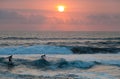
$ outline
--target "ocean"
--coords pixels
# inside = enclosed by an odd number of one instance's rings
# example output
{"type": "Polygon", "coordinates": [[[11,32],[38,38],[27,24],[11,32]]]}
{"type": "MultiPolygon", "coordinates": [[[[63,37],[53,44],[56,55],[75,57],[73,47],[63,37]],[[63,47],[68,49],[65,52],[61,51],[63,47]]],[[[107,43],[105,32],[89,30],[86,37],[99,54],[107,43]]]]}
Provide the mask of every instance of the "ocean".
{"type": "MultiPolygon", "coordinates": [[[[22,46],[23,47],[25,48],[32,47],[30,48],[37,46],[39,48],[40,48],[48,47],[52,48],[51,46],[63,47],[67,48],[69,50],[73,53],[75,54],[77,53],[82,54],[91,53],[119,53],[120,51],[120,32],[0,32],[0,54],[2,49],[3,51],[3,47],[4,48],[8,49],[9,47],[14,49],[18,47],[20,50],[22,46]]],[[[39,51],[34,51],[34,55],[36,53],[39,53],[39,51]]],[[[17,50],[12,50],[12,52],[15,52],[17,50]]],[[[45,51],[43,52],[47,52],[49,51],[45,51]]],[[[22,53],[24,53],[23,51],[22,53]]],[[[31,51],[30,53],[32,53],[31,51]]],[[[55,53],[54,51],[53,53],[55,53]]]]}
{"type": "Polygon", "coordinates": [[[120,79],[120,32],[23,32],[17,31],[19,32],[0,32],[0,79],[120,79]],[[12,58],[13,63],[12,65],[8,63],[8,58],[6,58],[10,55],[13,55],[13,60],[12,58]],[[46,55],[45,60],[41,58],[41,54],[42,55],[44,54],[46,55]]]}

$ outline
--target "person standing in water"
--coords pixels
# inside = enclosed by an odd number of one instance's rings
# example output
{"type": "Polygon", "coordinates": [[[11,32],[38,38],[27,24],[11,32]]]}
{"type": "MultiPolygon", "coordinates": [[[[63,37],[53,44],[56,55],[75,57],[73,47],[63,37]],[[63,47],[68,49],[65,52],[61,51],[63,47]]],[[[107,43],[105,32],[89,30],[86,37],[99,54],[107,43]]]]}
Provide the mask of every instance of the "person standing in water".
{"type": "Polygon", "coordinates": [[[12,56],[11,54],[8,58],[10,64],[11,63],[12,63],[13,54],[12,56]]]}
{"type": "Polygon", "coordinates": [[[12,60],[13,59],[13,55],[11,55],[7,57],[8,59],[8,69],[11,70],[13,70],[11,69],[15,66],[12,60]]]}

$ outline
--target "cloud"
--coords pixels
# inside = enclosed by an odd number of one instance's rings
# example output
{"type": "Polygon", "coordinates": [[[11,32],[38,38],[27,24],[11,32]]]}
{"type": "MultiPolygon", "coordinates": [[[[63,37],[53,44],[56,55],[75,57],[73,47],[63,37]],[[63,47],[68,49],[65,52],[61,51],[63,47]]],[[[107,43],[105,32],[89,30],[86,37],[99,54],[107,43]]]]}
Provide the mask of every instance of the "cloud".
{"type": "Polygon", "coordinates": [[[2,10],[0,10],[0,23],[4,23],[2,24],[7,23],[15,23],[13,22],[17,23],[18,23],[18,22],[23,20],[23,17],[19,15],[15,12],[11,12],[2,10]]]}
{"type": "MultiPolygon", "coordinates": [[[[93,28],[100,26],[104,27],[108,27],[109,30],[109,27],[113,28],[120,29],[119,27],[120,25],[120,14],[97,14],[99,13],[94,14],[90,14],[86,13],[87,14],[74,13],[76,14],[72,13],[71,15],[67,13],[66,16],[67,14],[70,15],[66,18],[62,18],[53,14],[52,12],[50,16],[50,12],[45,11],[41,10],[40,11],[30,10],[24,10],[26,11],[22,10],[0,10],[0,29],[3,28],[2,25],[7,25],[11,26],[16,25],[12,28],[17,28],[22,29],[23,27],[27,29],[29,25],[30,28],[31,26],[31,29],[36,27],[37,29],[38,27],[42,29],[44,25],[45,26],[49,26],[45,28],[49,28],[48,27],[52,29],[54,28],[52,27],[56,27],[60,25],[69,26],[74,26],[74,28],[78,29],[82,26],[86,26],[95,27],[93,28]],[[48,15],[49,13],[49,17],[48,15]]],[[[6,28],[8,28],[7,26],[6,28]]]]}
{"type": "Polygon", "coordinates": [[[116,25],[120,25],[120,14],[95,14],[93,15],[88,15],[87,17],[90,22],[89,23],[93,25],[107,25],[111,26],[116,25]]]}
{"type": "Polygon", "coordinates": [[[41,24],[44,23],[45,17],[40,15],[38,16],[32,15],[28,18],[22,15],[17,12],[13,11],[9,11],[8,9],[8,11],[4,10],[0,10],[0,23],[3,24],[32,24],[30,23],[34,24],[38,24],[37,23],[41,24]]]}

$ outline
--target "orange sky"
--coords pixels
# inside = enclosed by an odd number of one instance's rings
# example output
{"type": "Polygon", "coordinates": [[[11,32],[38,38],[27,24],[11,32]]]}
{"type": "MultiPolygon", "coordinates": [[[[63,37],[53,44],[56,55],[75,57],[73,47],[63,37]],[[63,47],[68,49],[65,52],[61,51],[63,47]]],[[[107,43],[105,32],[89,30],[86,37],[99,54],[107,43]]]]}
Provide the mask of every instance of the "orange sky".
{"type": "Polygon", "coordinates": [[[40,9],[54,11],[56,10],[56,6],[61,4],[66,6],[66,11],[70,11],[74,12],[72,11],[83,12],[94,12],[92,11],[97,12],[119,12],[120,14],[120,10],[118,10],[118,7],[120,7],[120,1],[118,0],[53,0],[55,1],[49,0],[2,0],[0,3],[0,8],[4,8],[17,9],[40,9]]]}
{"type": "Polygon", "coordinates": [[[49,30],[58,31],[56,30],[65,31],[105,31],[103,30],[112,31],[118,31],[120,28],[120,8],[119,10],[120,4],[119,6],[120,2],[119,0],[1,0],[0,3],[0,30],[49,30]],[[57,11],[57,6],[60,5],[64,5],[65,7],[65,11],[61,13],[57,11]]]}

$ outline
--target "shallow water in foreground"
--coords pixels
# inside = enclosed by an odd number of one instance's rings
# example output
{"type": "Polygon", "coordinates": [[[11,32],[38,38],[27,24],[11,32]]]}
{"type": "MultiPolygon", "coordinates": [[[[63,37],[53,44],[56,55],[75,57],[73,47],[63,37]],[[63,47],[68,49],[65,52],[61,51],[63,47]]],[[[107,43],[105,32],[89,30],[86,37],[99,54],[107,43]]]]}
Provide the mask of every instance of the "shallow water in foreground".
{"type": "Polygon", "coordinates": [[[120,54],[89,54],[75,55],[71,54],[67,55],[59,55],[57,54],[47,55],[46,60],[50,63],[49,65],[44,63],[40,58],[41,55],[39,54],[32,54],[30,55],[14,55],[14,59],[13,61],[15,65],[16,66],[8,66],[7,59],[6,60],[7,55],[1,55],[0,57],[1,61],[0,64],[0,79],[120,79],[120,54]]]}

